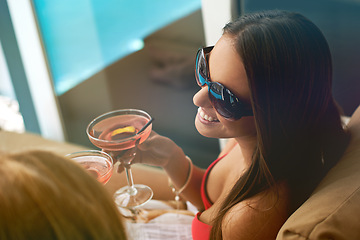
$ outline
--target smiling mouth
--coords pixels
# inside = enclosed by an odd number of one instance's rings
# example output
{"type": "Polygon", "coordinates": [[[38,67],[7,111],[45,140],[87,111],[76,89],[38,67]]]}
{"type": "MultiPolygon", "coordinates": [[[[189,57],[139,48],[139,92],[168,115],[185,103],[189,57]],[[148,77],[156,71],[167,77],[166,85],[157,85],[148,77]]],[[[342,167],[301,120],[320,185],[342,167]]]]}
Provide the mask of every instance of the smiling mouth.
{"type": "Polygon", "coordinates": [[[219,121],[216,117],[210,116],[206,114],[205,113],[205,112],[200,109],[202,108],[198,108],[198,112],[200,117],[204,120],[208,121],[209,122],[219,122],[219,121]]]}

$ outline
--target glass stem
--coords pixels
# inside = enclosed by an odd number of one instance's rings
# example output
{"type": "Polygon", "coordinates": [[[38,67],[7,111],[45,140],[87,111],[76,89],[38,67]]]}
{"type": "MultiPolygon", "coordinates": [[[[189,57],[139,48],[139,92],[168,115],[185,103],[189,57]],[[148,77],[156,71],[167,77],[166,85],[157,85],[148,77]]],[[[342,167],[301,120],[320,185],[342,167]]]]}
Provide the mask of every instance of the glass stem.
{"type": "Polygon", "coordinates": [[[131,195],[135,195],[137,192],[136,188],[134,187],[134,183],[133,179],[130,165],[127,165],[125,166],[126,176],[129,188],[129,194],[131,195]]]}
{"type": "Polygon", "coordinates": [[[130,156],[131,160],[127,162],[129,163],[125,165],[126,176],[129,188],[128,190],[129,194],[133,196],[137,194],[137,190],[134,186],[133,175],[132,177],[131,166],[131,162],[134,157],[135,157],[137,146],[139,144],[140,140],[140,138],[136,140],[134,148],[129,152],[131,152],[130,156]]]}

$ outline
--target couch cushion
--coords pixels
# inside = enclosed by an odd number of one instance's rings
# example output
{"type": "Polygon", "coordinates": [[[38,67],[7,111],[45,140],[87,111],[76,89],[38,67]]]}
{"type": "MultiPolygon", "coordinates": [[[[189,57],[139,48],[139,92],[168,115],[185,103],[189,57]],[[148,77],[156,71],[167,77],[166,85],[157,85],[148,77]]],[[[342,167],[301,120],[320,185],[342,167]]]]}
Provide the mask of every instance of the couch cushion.
{"type": "Polygon", "coordinates": [[[335,240],[340,239],[346,240],[355,239],[360,239],[360,105],[351,118],[347,126],[351,133],[351,141],[339,163],[329,172],[316,189],[311,196],[285,223],[277,236],[277,240],[310,239],[331,239],[335,240]]]}

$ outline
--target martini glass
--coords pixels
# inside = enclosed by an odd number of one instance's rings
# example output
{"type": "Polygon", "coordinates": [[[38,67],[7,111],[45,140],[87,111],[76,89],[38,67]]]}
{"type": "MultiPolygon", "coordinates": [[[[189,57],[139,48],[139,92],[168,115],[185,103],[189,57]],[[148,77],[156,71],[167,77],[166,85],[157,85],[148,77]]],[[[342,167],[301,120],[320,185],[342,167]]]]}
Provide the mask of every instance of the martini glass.
{"type": "Polygon", "coordinates": [[[135,109],[123,109],[106,113],[95,118],[87,127],[87,133],[90,140],[94,145],[110,153],[114,158],[122,163],[125,168],[128,185],[116,191],[114,197],[116,204],[120,207],[126,208],[131,210],[148,202],[153,197],[153,192],[150,187],[140,184],[134,184],[134,183],[131,171],[131,163],[136,154],[137,145],[140,144],[146,140],[150,134],[152,129],[152,119],[150,115],[144,111],[135,109]]]}
{"type": "Polygon", "coordinates": [[[100,183],[104,184],[108,182],[112,174],[113,166],[113,162],[112,157],[108,154],[104,152],[96,150],[85,150],[71,153],[66,155],[65,157],[69,158],[77,162],[88,171],[90,175],[94,176],[100,183]]]}

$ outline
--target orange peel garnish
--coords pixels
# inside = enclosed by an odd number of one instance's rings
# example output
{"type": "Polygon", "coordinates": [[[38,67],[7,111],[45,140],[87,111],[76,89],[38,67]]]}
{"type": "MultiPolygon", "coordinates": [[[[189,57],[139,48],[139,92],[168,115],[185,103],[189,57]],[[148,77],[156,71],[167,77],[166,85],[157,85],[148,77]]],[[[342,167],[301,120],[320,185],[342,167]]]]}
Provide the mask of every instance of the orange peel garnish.
{"type": "Polygon", "coordinates": [[[135,133],[136,131],[136,129],[132,126],[126,126],[128,127],[119,128],[114,130],[111,134],[111,136],[113,136],[123,133],[135,133]]]}

